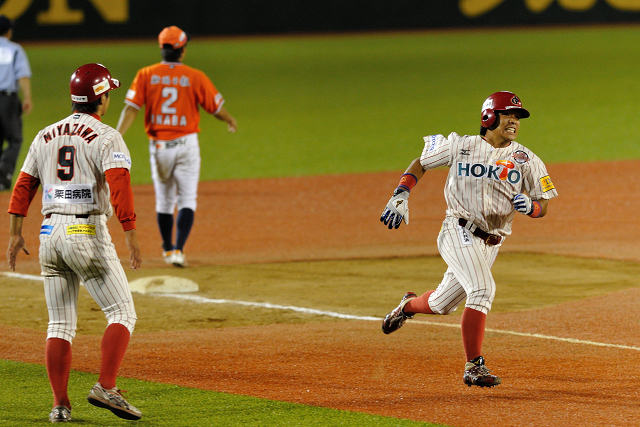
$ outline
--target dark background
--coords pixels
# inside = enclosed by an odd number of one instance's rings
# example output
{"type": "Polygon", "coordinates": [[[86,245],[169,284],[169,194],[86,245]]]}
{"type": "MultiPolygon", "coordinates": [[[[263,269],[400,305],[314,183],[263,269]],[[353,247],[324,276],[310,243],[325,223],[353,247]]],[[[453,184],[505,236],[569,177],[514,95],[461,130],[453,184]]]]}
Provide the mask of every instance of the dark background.
{"type": "Polygon", "coordinates": [[[105,4],[118,3],[128,10],[127,17],[123,22],[107,22],[91,0],[66,0],[65,9],[83,12],[83,18],[81,23],[52,25],[38,22],[38,15],[53,8],[49,0],[6,0],[0,3],[0,11],[16,21],[13,38],[18,41],[25,40],[106,39],[155,37],[164,26],[175,25],[194,35],[234,35],[308,33],[444,28],[536,26],[568,24],[621,23],[640,22],[640,12],[616,10],[606,0],[598,0],[589,10],[575,11],[564,9],[555,1],[544,10],[537,13],[528,9],[524,0],[495,0],[499,4],[489,11],[476,17],[467,17],[459,9],[459,0],[260,0],[97,0],[105,4]],[[17,2],[30,5],[20,16],[11,16],[17,2]]]}

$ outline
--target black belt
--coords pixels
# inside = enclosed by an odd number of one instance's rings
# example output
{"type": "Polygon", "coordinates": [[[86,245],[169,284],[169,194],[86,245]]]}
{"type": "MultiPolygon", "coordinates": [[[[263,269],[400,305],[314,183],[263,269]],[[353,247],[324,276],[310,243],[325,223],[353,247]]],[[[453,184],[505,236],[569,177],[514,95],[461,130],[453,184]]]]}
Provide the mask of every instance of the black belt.
{"type": "Polygon", "coordinates": [[[472,230],[466,227],[469,222],[465,219],[459,218],[459,225],[468,229],[472,232],[472,234],[482,239],[487,245],[491,246],[499,244],[502,240],[502,237],[498,235],[490,234],[482,230],[476,226],[472,225],[474,227],[476,227],[472,230]]]}
{"type": "MultiPolygon", "coordinates": [[[[76,218],[81,219],[85,219],[89,218],[90,215],[88,214],[83,214],[79,215],[75,215],[76,218]]],[[[48,219],[52,216],[52,214],[49,214],[45,215],[45,218],[48,219]]]]}
{"type": "Polygon", "coordinates": [[[0,95],[11,96],[16,96],[17,94],[17,92],[15,92],[4,90],[0,90],[0,95]]]}

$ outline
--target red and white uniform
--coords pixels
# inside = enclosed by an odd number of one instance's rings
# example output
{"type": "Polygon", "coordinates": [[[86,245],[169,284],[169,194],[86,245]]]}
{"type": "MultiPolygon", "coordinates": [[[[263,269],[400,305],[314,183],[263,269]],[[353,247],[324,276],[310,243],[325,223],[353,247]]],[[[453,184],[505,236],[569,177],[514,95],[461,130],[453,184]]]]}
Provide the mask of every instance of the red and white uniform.
{"type": "Polygon", "coordinates": [[[50,317],[47,338],[59,338],[71,342],[75,335],[77,320],[77,299],[81,281],[88,291],[104,312],[110,324],[119,322],[132,332],[137,318],[127,279],[111,239],[106,223],[113,212],[111,201],[124,230],[135,229],[135,216],[129,176],[131,161],[128,149],[120,133],[100,121],[97,115],[75,113],[40,131],[31,144],[10,202],[9,213],[25,216],[38,187],[42,186],[42,214],[46,216],[41,227],[39,252],[42,274],[45,279],[45,292],[50,317]]]}
{"type": "Polygon", "coordinates": [[[448,165],[449,171],[444,192],[447,205],[446,217],[438,239],[438,249],[449,268],[437,290],[429,297],[429,304],[434,311],[440,314],[446,314],[454,311],[462,300],[467,299],[466,306],[488,314],[495,295],[495,283],[490,271],[501,245],[490,246],[457,223],[460,218],[465,219],[485,232],[505,237],[511,234],[511,226],[515,212],[512,199],[516,194],[526,192],[533,200],[550,199],[558,195],[542,161],[530,150],[514,141],[504,148],[494,148],[480,136],[461,136],[452,132],[447,138],[441,134],[424,137],[425,145],[420,161],[425,170],[448,165]]]}
{"type": "Polygon", "coordinates": [[[199,106],[212,115],[218,113],[225,101],[208,77],[201,71],[180,63],[161,62],[141,69],[137,73],[125,99],[125,103],[139,110],[145,105],[145,130],[150,140],[150,163],[156,194],[156,209],[158,213],[173,214],[176,204],[179,210],[183,208],[196,209],[197,188],[201,163],[198,138],[200,117],[199,106]]]}

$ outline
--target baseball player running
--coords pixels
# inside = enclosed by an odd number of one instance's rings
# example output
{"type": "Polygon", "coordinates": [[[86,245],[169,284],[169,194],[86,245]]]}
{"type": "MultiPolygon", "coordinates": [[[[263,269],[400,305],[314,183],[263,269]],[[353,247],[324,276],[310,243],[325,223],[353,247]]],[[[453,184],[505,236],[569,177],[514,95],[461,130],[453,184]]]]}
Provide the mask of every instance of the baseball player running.
{"type": "Polygon", "coordinates": [[[145,129],[150,141],[149,147],[152,177],[155,189],[157,220],[162,240],[163,254],[166,263],[179,267],[186,267],[183,249],[193,225],[201,161],[198,137],[199,129],[199,106],[217,118],[227,123],[229,132],[236,132],[236,121],[223,106],[224,100],[213,84],[203,72],[182,64],[186,51],[188,35],[178,27],[172,26],[163,29],[158,39],[164,61],[139,70],[127,94],[117,129],[124,135],[135,119],[142,106],[146,104],[145,119],[145,129]],[[176,240],[173,244],[174,212],[177,206],[178,213],[176,223],[176,240]]]}
{"type": "Polygon", "coordinates": [[[137,270],[141,263],[141,255],[137,239],[135,214],[129,172],[131,162],[128,149],[120,133],[100,120],[109,107],[109,92],[121,85],[102,64],[87,64],[77,69],[71,77],[70,86],[73,113],[66,118],[41,130],[32,142],[12,194],[9,209],[10,219],[10,239],[7,254],[10,269],[15,270],[17,254],[22,251],[29,255],[22,233],[23,220],[39,186],[42,186],[43,220],[41,228],[39,256],[49,316],[45,354],[46,367],[54,398],[54,406],[49,418],[51,422],[65,422],[71,420],[71,405],[67,390],[72,357],[71,348],[77,325],[77,301],[80,281],[102,309],[109,323],[102,338],[99,379],[86,398],[92,404],[109,410],[122,419],[136,420],[141,418],[141,412],[126,401],[116,385],[117,374],[137,318],[126,275],[120,262],[106,225],[114,210],[123,228],[130,255],[129,260],[132,269],[137,270]]]}
{"type": "Polygon", "coordinates": [[[444,192],[447,205],[446,216],[437,240],[439,252],[448,266],[442,281],[437,288],[418,296],[412,292],[406,293],[398,306],[383,319],[382,329],[385,334],[393,333],[417,313],[446,315],[456,310],[459,304],[466,299],[461,321],[462,338],[466,361],[462,380],[469,386],[492,387],[500,384],[502,380],[487,369],[481,352],[485,329],[485,322],[495,296],[496,286],[490,270],[504,240],[511,232],[511,225],[516,212],[535,218],[542,218],[547,212],[549,199],[556,197],[557,193],[542,161],[531,151],[515,141],[521,120],[530,115],[514,92],[495,92],[484,101],[481,112],[481,128],[479,136],[461,136],[453,132],[447,137],[436,135],[424,137],[425,146],[421,156],[411,163],[382,214],[381,221],[391,229],[397,229],[402,222],[409,223],[408,199],[410,192],[427,170],[446,165],[449,170],[444,192]]]}

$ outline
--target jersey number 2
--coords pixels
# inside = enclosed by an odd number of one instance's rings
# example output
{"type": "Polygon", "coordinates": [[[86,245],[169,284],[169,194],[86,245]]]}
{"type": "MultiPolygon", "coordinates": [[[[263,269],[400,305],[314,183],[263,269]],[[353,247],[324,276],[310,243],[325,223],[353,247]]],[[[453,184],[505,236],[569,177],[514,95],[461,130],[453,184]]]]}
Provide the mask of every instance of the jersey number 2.
{"type": "Polygon", "coordinates": [[[161,112],[164,114],[176,114],[177,110],[176,108],[171,106],[178,98],[178,88],[169,86],[163,88],[162,93],[162,98],[167,98],[163,103],[161,107],[161,112]]]}
{"type": "Polygon", "coordinates": [[[58,178],[64,181],[68,181],[72,179],[74,174],[75,147],[71,146],[64,146],[59,149],[58,163],[60,167],[57,171],[58,178]]]}

